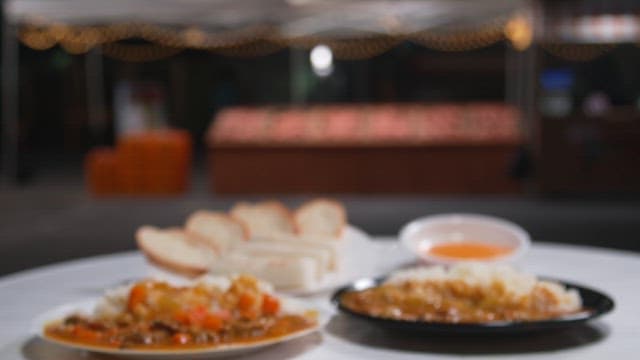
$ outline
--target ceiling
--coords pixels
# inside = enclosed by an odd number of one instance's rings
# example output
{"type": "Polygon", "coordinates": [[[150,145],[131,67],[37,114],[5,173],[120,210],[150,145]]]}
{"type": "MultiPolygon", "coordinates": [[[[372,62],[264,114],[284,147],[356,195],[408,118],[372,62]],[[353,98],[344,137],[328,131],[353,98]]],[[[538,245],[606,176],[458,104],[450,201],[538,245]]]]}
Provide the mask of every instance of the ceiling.
{"type": "Polygon", "coordinates": [[[5,0],[5,13],[11,23],[61,23],[71,25],[103,25],[117,23],[141,23],[175,27],[195,26],[208,31],[245,28],[249,26],[264,25],[274,28],[283,36],[290,37],[319,35],[344,36],[360,35],[364,33],[382,34],[409,33],[423,30],[474,27],[479,24],[509,16],[526,5],[526,0],[403,0],[393,1],[371,0],[186,0],[5,0]]]}

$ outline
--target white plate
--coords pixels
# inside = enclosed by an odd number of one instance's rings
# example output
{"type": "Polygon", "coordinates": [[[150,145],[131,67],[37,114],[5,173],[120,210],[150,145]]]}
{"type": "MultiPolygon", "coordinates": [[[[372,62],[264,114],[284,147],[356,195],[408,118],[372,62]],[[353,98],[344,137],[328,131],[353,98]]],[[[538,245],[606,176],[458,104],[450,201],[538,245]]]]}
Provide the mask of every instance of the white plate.
{"type": "MultiPolygon", "coordinates": [[[[58,340],[46,336],[43,331],[45,326],[54,321],[59,320],[69,315],[78,313],[87,314],[92,314],[95,306],[99,299],[93,298],[56,307],[40,315],[33,320],[31,333],[47,341],[71,349],[134,359],[152,359],[157,360],[215,358],[233,356],[252,352],[265,347],[281,343],[302,337],[318,330],[328,323],[330,316],[328,312],[312,307],[319,313],[317,326],[277,338],[265,340],[248,344],[229,344],[202,348],[178,350],[156,349],[149,350],[139,349],[116,349],[104,347],[86,345],[58,340]]],[[[297,313],[312,308],[301,300],[280,296],[284,311],[297,313]]]]}

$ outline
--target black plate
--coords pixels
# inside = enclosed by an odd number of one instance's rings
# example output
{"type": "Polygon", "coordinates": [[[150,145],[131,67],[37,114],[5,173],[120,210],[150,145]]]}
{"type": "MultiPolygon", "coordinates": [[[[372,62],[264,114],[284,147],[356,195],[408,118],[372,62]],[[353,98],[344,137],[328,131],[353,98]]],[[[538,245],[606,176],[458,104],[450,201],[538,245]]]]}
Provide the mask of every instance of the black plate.
{"type": "Polygon", "coordinates": [[[571,283],[552,279],[545,278],[559,283],[570,289],[577,289],[582,299],[584,311],[574,315],[549,320],[525,322],[495,322],[479,324],[457,324],[416,321],[398,320],[376,317],[354,311],[344,306],[340,300],[343,293],[351,291],[359,291],[377,286],[383,282],[385,278],[361,279],[336,291],[332,297],[332,302],[344,313],[359,319],[364,320],[374,325],[389,329],[448,334],[478,334],[501,333],[520,333],[565,328],[579,325],[596,318],[613,310],[614,306],[613,299],[599,291],[571,283]]]}

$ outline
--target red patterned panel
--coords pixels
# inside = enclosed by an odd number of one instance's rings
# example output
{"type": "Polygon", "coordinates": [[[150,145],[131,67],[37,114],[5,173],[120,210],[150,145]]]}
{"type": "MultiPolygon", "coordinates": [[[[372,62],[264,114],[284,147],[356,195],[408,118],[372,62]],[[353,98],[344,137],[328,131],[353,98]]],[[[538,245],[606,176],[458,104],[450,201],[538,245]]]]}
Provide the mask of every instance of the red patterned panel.
{"type": "Polygon", "coordinates": [[[417,119],[417,132],[420,143],[440,143],[457,140],[458,136],[456,129],[456,121],[459,117],[460,111],[458,107],[453,105],[437,105],[435,106],[426,106],[416,115],[417,119]]]}
{"type": "Polygon", "coordinates": [[[307,125],[306,120],[308,113],[300,109],[289,109],[276,112],[272,115],[271,125],[268,140],[279,143],[288,142],[304,142],[308,140],[306,137],[306,129],[307,125]]]}
{"type": "Polygon", "coordinates": [[[411,129],[406,107],[401,107],[394,105],[381,105],[369,109],[368,116],[367,140],[374,142],[395,142],[405,140],[410,140],[413,136],[411,129]]]}
{"type": "Polygon", "coordinates": [[[519,142],[521,137],[518,125],[519,113],[515,108],[499,103],[488,103],[446,104],[412,104],[361,105],[357,104],[316,106],[308,108],[233,108],[220,112],[208,137],[212,144],[262,144],[285,145],[307,144],[326,145],[408,145],[451,144],[489,142],[519,142]]]}
{"type": "Polygon", "coordinates": [[[265,139],[268,122],[268,118],[269,108],[264,108],[235,107],[226,109],[220,112],[215,121],[213,134],[215,141],[234,142],[253,142],[265,139]]]}
{"type": "Polygon", "coordinates": [[[332,106],[327,108],[325,114],[325,120],[324,139],[329,142],[360,142],[362,139],[363,118],[360,106],[332,106]]]}

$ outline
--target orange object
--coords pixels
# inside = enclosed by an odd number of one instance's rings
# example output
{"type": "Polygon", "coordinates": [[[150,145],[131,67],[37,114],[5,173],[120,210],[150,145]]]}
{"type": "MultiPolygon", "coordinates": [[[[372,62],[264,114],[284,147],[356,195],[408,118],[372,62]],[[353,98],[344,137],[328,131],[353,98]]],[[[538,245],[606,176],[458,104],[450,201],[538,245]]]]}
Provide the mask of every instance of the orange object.
{"type": "Polygon", "coordinates": [[[507,254],[513,251],[513,249],[506,247],[495,245],[474,241],[465,241],[461,242],[457,242],[437,244],[430,247],[427,251],[429,255],[440,257],[466,259],[489,259],[499,257],[507,254]]]}
{"type": "Polygon", "coordinates": [[[208,312],[205,306],[200,305],[175,312],[173,316],[174,320],[175,320],[185,325],[201,325],[208,313],[208,312]]]}
{"type": "Polygon", "coordinates": [[[119,140],[115,149],[101,148],[92,150],[87,156],[85,167],[87,175],[88,186],[91,192],[98,195],[121,194],[179,194],[187,190],[190,174],[192,150],[192,141],[188,132],[181,130],[162,130],[126,135],[119,140]]]}
{"type": "Polygon", "coordinates": [[[250,293],[246,292],[240,295],[238,302],[238,308],[242,316],[247,319],[256,319],[259,315],[259,307],[256,307],[256,296],[250,293]]]}
{"type": "Polygon", "coordinates": [[[133,287],[130,291],[128,302],[128,310],[132,310],[138,305],[145,302],[147,295],[147,288],[144,283],[140,283],[133,287]]]}
{"type": "Polygon", "coordinates": [[[223,320],[219,317],[213,314],[208,313],[205,317],[202,322],[202,327],[203,327],[209,330],[217,331],[221,329],[223,324],[223,320]]]}
{"type": "Polygon", "coordinates": [[[255,299],[254,295],[244,292],[246,293],[242,293],[239,299],[238,303],[238,307],[241,311],[245,311],[251,309],[255,303],[255,299]]]}
{"type": "Polygon", "coordinates": [[[264,294],[263,297],[262,308],[262,312],[267,315],[273,315],[277,314],[280,308],[280,303],[278,299],[268,294],[264,294]]]}
{"type": "Polygon", "coordinates": [[[110,148],[99,147],[91,150],[87,155],[85,159],[85,176],[90,192],[97,195],[105,195],[114,194],[119,192],[116,176],[117,160],[116,152],[110,148]]]}

